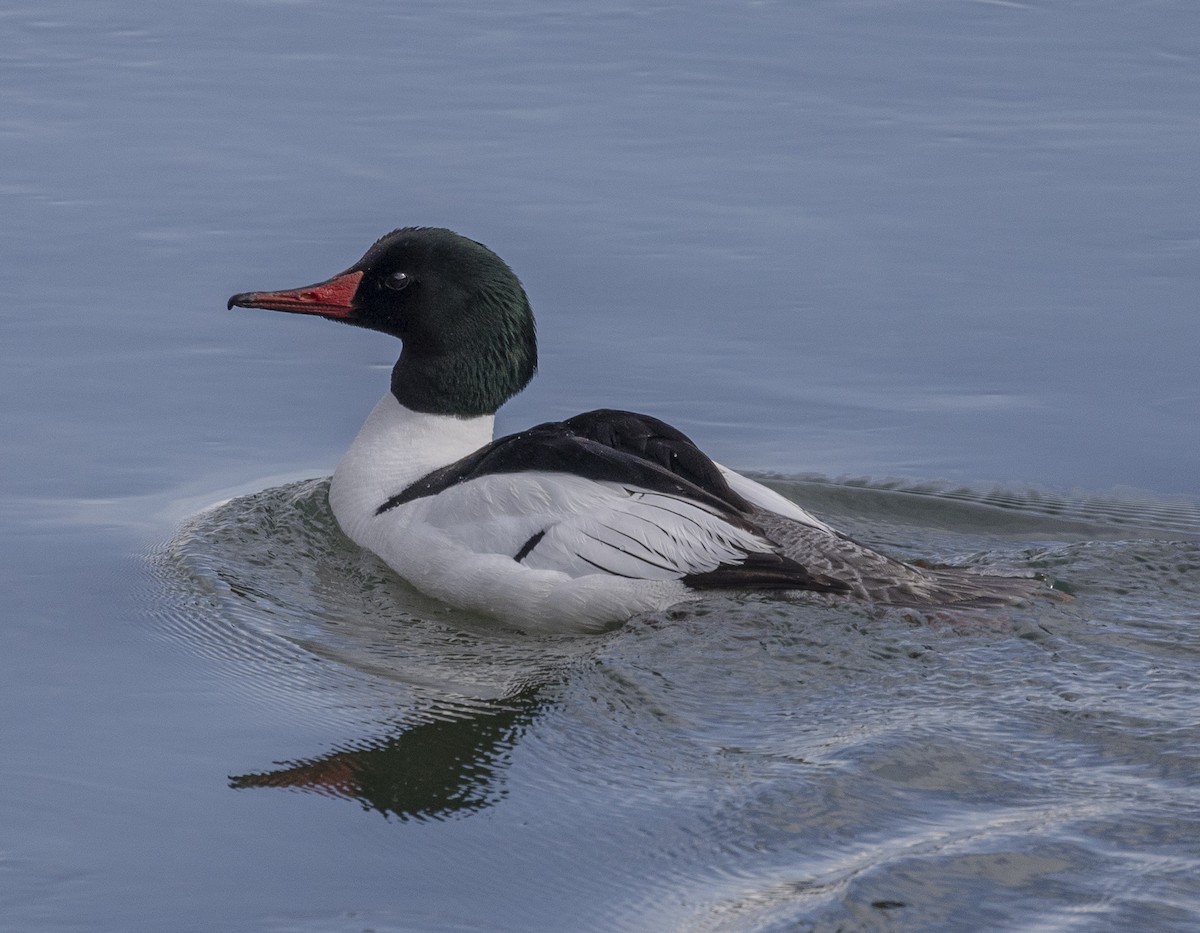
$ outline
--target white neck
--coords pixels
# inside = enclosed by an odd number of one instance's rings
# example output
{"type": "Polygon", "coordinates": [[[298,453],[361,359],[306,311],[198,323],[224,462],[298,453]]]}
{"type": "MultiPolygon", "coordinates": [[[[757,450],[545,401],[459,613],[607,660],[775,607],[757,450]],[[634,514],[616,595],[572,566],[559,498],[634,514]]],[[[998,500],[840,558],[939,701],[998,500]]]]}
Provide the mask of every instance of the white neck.
{"type": "Polygon", "coordinates": [[[494,414],[467,418],[418,412],[401,405],[389,392],[376,405],[336,469],[331,482],[329,498],[333,513],[348,536],[357,541],[361,526],[373,516],[380,505],[429,472],[454,462],[490,442],[493,436],[494,414]]]}

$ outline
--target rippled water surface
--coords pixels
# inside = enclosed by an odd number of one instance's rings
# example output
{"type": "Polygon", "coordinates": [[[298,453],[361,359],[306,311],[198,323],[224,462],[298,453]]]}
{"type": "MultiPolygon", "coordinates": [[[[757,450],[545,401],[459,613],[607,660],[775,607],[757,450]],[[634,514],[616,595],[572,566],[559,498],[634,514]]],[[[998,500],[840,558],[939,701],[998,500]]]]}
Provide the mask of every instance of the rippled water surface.
{"type": "MultiPolygon", "coordinates": [[[[951,498],[909,488],[873,488],[808,480],[777,485],[881,541],[905,541],[913,553],[1047,576],[1076,599],[999,612],[885,613],[819,600],[719,598],[638,620],[604,637],[532,637],[441,611],[343,539],[327,509],[325,482],[314,479],[231,500],[192,518],[152,560],[164,588],[160,630],[209,653],[270,706],[320,710],[322,735],[270,756],[230,761],[230,785],[245,793],[287,788],[343,799],[391,820],[400,835],[412,824],[472,820],[452,874],[500,886],[486,898],[508,927],[571,925],[601,929],[769,929],[953,925],[968,913],[979,926],[1134,924],[1185,929],[1200,915],[1196,748],[1186,740],[1194,724],[1197,652],[1188,629],[1200,619],[1200,513],[1135,513],[1106,502],[1083,504],[997,494],[951,498]],[[1162,534],[1166,523],[1188,527],[1189,542],[1162,534]]],[[[473,915],[419,888],[405,894],[450,926],[473,915]]]]}
{"type": "Polygon", "coordinates": [[[219,0],[188,5],[19,0],[0,10],[0,315],[0,931],[837,930],[1193,930],[1200,927],[1200,652],[1200,401],[1194,356],[1200,343],[1200,10],[1190,2],[722,2],[632,4],[219,0]],[[647,411],[680,426],[723,462],[754,472],[837,527],[896,555],[1044,577],[1073,598],[1002,611],[916,614],[810,599],[713,598],[591,636],[531,637],[426,600],[341,536],[327,509],[326,478],[385,384],[397,347],[378,334],[223,306],[229,293],[315,282],[349,265],[375,237],[400,224],[448,225],[489,244],[515,266],[539,315],[541,374],[498,418],[502,431],[604,405],[647,411]]]}

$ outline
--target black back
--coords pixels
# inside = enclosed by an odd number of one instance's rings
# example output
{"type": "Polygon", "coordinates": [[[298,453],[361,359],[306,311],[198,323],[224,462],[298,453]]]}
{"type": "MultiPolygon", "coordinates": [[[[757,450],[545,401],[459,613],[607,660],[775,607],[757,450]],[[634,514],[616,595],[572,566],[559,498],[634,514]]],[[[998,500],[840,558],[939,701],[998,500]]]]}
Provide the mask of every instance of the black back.
{"type": "Polygon", "coordinates": [[[657,418],[626,411],[603,409],[580,414],[562,422],[549,422],[497,440],[454,463],[426,475],[378,507],[377,514],[422,497],[434,495],[460,483],[486,475],[530,471],[567,473],[592,479],[626,483],[636,487],[692,499],[714,508],[740,525],[751,506],[730,488],[717,466],[686,435],[657,418]]]}

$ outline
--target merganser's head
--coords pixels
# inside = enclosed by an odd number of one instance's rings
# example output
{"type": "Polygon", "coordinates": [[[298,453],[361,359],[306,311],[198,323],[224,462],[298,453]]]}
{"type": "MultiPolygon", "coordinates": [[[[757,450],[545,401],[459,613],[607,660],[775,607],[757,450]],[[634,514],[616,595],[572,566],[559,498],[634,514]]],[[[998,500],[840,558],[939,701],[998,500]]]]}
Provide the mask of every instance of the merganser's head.
{"type": "Polygon", "coordinates": [[[392,392],[402,404],[413,410],[466,417],[494,413],[504,402],[524,388],[535,372],[537,361],[535,323],[525,291],[509,266],[486,246],[446,229],[412,227],[395,230],[378,240],[356,264],[333,278],[307,287],[283,291],[240,293],[229,298],[228,307],[260,308],[315,315],[387,333],[402,339],[403,348],[392,374],[392,392]]]}

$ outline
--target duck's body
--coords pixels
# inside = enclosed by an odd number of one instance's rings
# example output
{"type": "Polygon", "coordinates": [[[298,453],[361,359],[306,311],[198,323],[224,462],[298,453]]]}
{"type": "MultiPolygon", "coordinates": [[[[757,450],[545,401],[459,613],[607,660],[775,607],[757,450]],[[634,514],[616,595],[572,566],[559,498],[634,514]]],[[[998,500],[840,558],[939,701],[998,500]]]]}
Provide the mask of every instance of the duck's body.
{"type": "Polygon", "coordinates": [[[493,441],[494,411],[528,382],[537,363],[532,316],[520,284],[499,258],[479,244],[445,230],[407,228],[387,235],[345,274],[303,290],[235,295],[229,304],[311,313],[395,334],[405,342],[388,394],[377,404],[335,472],[330,489],[330,507],[346,534],[423,592],[461,608],[483,613],[531,631],[593,630],[645,611],[662,609],[714,589],[806,591],[852,596],[903,605],[937,605],[1008,601],[1028,595],[1035,581],[926,570],[896,561],[853,542],[767,487],[714,463],[679,431],[649,416],[604,409],[493,441]]]}
{"type": "MultiPolygon", "coordinates": [[[[653,460],[620,448],[610,429],[610,445],[593,439],[598,430],[632,426],[643,440],[662,424],[624,412],[594,412],[492,442],[492,416],[465,419],[411,411],[389,393],[378,403],[332,477],[329,503],[341,527],[355,542],[373,552],[418,589],[454,605],[506,619],[527,629],[592,628],[677,603],[707,588],[705,577],[737,567],[743,575],[740,586],[843,591],[839,583],[813,578],[804,568],[785,558],[743,518],[749,512],[732,490],[711,492],[653,460]]],[[[733,475],[747,493],[759,492],[766,502],[776,493],[718,467],[717,481],[733,475]]],[[[793,506],[792,514],[815,529],[825,527],[793,506]]],[[[776,496],[785,511],[790,503],[776,496]]]]}

